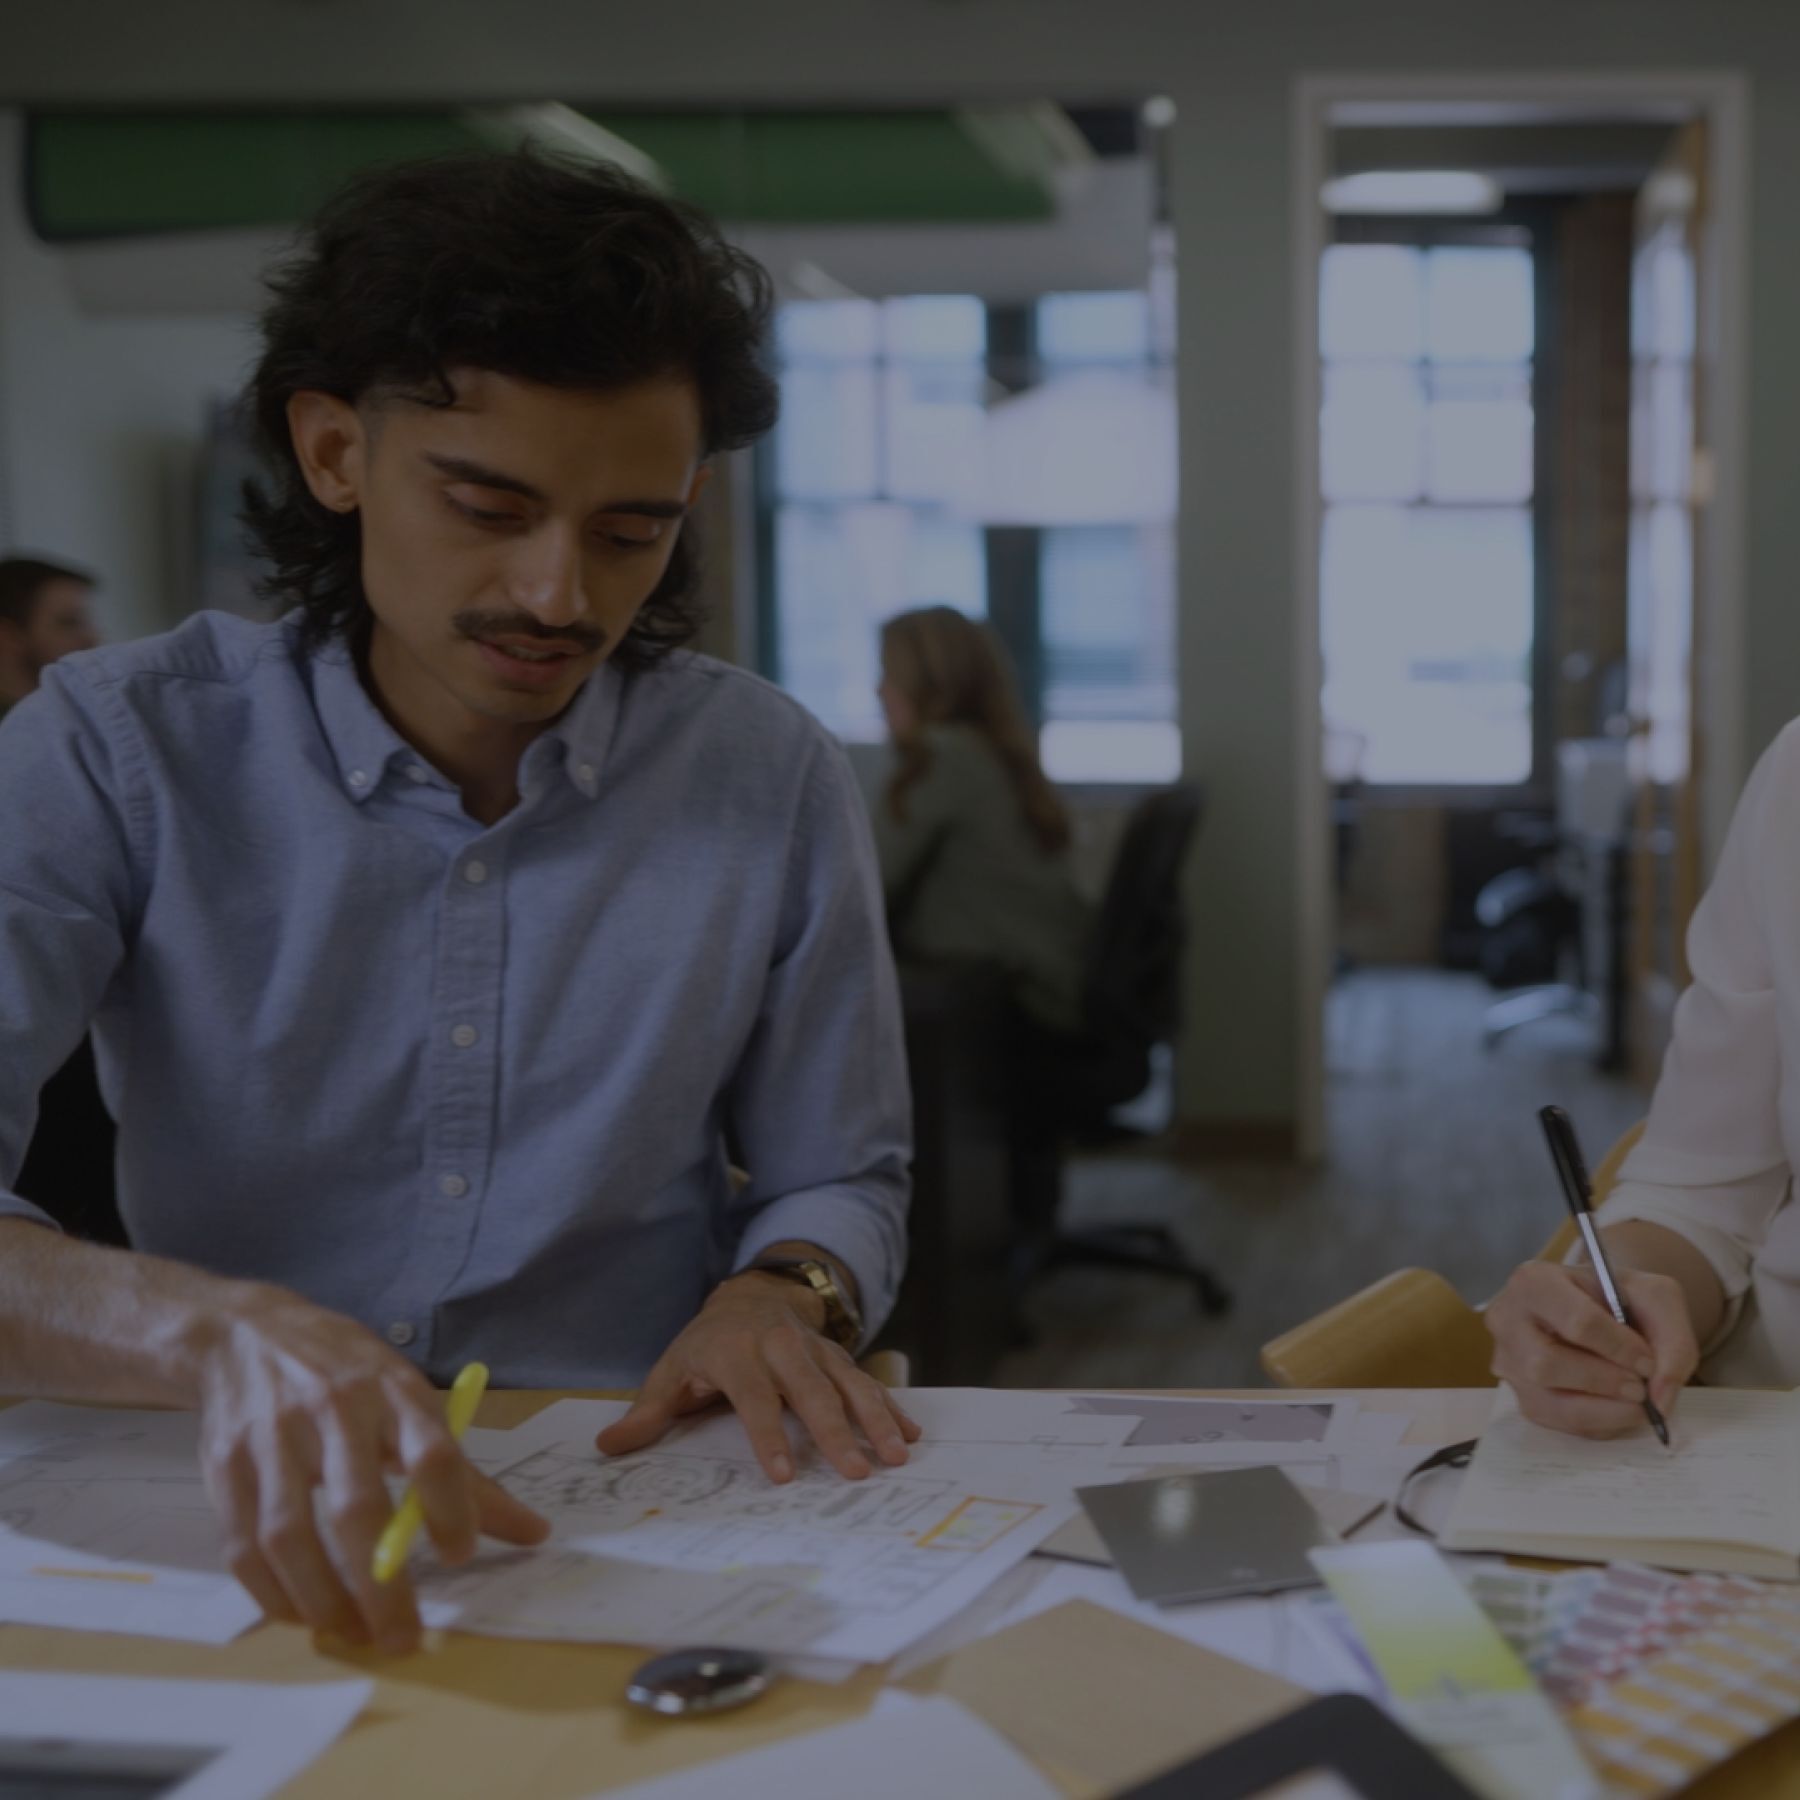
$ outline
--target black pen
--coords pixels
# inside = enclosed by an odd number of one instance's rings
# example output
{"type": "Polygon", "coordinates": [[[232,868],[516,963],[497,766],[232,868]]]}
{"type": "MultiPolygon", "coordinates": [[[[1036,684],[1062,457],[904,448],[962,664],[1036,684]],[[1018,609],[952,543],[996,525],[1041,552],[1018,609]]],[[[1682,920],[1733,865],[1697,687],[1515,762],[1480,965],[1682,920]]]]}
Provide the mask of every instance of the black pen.
{"type": "MultiPolygon", "coordinates": [[[[1591,1185],[1569,1116],[1559,1107],[1546,1106],[1540,1110],[1539,1116],[1566,1199],[1611,1312],[1618,1324],[1634,1329],[1606,1259],[1593,1221],[1591,1185]]],[[[1666,1422],[1647,1392],[1642,1406],[1653,1431],[1666,1448],[1671,1443],[1666,1422]]]]}

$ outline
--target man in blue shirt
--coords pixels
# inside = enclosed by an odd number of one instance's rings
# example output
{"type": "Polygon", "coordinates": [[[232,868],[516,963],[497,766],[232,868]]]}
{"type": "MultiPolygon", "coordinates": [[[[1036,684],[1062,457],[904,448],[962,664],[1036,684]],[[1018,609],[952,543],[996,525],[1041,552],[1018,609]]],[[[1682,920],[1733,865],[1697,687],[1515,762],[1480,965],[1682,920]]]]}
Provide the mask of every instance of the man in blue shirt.
{"type": "Polygon", "coordinates": [[[434,1388],[474,1357],[512,1386],[642,1384],[642,1399],[600,1445],[615,1454],[654,1441],[678,1415],[722,1396],[737,1408],[772,1479],[791,1477],[785,1407],[846,1477],[903,1460],[916,1428],[852,1357],[892,1304],[904,1255],[908,1112],[898,1011],[866,823],[841,752],[809,715],[758,679],[678,649],[694,628],[694,563],[682,522],[707,479],[707,458],[766,432],[777,403],[763,360],[768,280],[700,218],[606,169],[513,154],[387,169],[347,189],[276,277],[250,396],[276,478],[248,510],[289,613],[273,626],[202,614],[167,636],[63,660],[0,733],[0,1182],[18,1169],[39,1084],[91,1024],[119,1138],[120,1205],[132,1251],[63,1239],[29,1203],[0,1191],[0,1391],[194,1407],[231,1567],[269,1613],[402,1649],[417,1641],[411,1594],[368,1579],[392,1470],[414,1480],[439,1552],[462,1561],[482,1530],[530,1543],[545,1523],[474,1473],[447,1434],[434,1388]]]}

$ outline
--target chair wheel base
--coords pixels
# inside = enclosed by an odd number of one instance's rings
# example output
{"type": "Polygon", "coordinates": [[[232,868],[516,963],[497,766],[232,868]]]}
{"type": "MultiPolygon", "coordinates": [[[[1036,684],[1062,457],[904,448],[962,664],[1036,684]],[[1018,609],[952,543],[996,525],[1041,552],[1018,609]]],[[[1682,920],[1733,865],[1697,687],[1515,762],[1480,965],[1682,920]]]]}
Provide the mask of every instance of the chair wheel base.
{"type": "Polygon", "coordinates": [[[1196,1275],[1196,1284],[1198,1303],[1201,1311],[1210,1318],[1227,1314],[1234,1304],[1233,1295],[1215,1281],[1203,1275],[1196,1275]]]}
{"type": "Polygon", "coordinates": [[[1169,1228],[1160,1225],[1128,1226],[1099,1227],[1059,1234],[1038,1243],[1017,1273],[1026,1281],[1043,1270],[1072,1265],[1097,1266],[1172,1277],[1192,1283],[1199,1309],[1208,1316],[1219,1316],[1230,1310],[1234,1298],[1207,1267],[1189,1258],[1169,1228]]]}

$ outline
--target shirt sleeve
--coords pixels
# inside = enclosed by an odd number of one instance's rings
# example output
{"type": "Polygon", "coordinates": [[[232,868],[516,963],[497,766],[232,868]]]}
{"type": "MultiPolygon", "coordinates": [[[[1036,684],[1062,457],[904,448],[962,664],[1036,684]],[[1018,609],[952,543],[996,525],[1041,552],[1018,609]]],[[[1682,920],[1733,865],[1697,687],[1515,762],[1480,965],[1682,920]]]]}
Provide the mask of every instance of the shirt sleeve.
{"type": "Polygon", "coordinates": [[[40,1090],[78,1044],[123,957],[135,908],[131,831],[120,795],[119,763],[99,718],[117,699],[53,667],[39,690],[8,713],[0,729],[0,996],[0,1215],[52,1224],[47,1214],[11,1191],[33,1134],[40,1090]]]}
{"type": "Polygon", "coordinates": [[[759,1016],[733,1081],[728,1101],[733,1135],[751,1179],[733,1203],[741,1229],[733,1268],[741,1269],[774,1244],[798,1239],[818,1246],[849,1268],[858,1285],[867,1336],[872,1337],[891,1311],[904,1267],[911,1144],[911,1109],[899,999],[864,805],[841,750],[821,744],[813,754],[791,854],[783,913],[759,1016]]]}
{"type": "Polygon", "coordinates": [[[1758,764],[1735,815],[1716,875],[1690,923],[1688,954],[1693,980],[1677,1004],[1671,1041],[1644,1133],[1598,1217],[1607,1226],[1638,1219],[1671,1228],[1695,1246],[1716,1271],[1728,1301],[1725,1320],[1708,1351],[1735,1326],[1757,1257],[1788,1188],[1790,1171],[1779,1120],[1780,1055],[1763,852],[1775,834],[1793,830],[1793,760],[1800,751],[1800,737],[1791,726],[1758,764]]]}

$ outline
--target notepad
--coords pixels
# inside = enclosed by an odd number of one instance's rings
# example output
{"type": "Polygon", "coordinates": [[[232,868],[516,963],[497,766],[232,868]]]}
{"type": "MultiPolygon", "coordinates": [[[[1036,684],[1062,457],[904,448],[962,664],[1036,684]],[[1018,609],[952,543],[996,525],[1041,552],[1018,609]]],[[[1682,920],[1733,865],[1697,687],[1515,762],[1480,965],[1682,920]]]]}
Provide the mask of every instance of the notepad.
{"type": "Polygon", "coordinates": [[[1789,1580],[1800,1579],[1800,1397],[1790,1393],[1696,1388],[1683,1393],[1671,1425],[1672,1448],[1664,1450],[1645,1425],[1622,1439],[1591,1440],[1547,1430],[1523,1419],[1510,1390],[1502,1387],[1440,1541],[1445,1549],[1497,1551],[1583,1561],[1632,1560],[1680,1570],[1703,1570],[1789,1580]]]}

